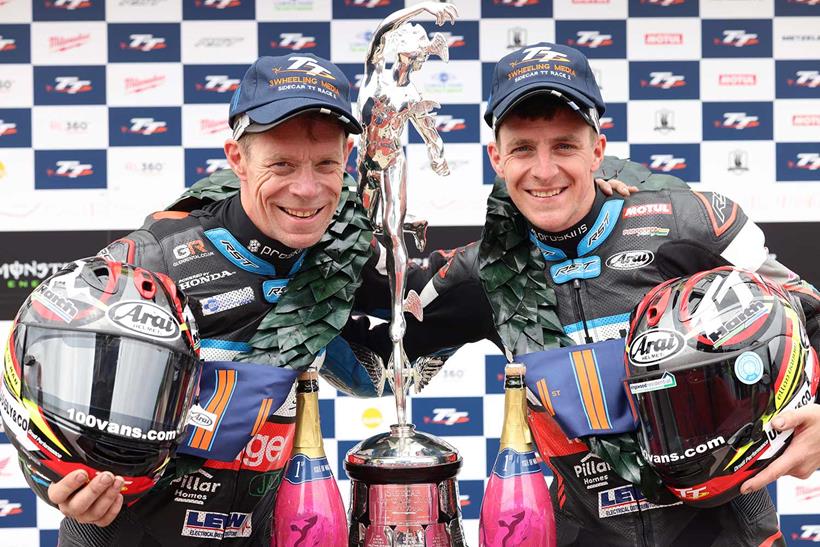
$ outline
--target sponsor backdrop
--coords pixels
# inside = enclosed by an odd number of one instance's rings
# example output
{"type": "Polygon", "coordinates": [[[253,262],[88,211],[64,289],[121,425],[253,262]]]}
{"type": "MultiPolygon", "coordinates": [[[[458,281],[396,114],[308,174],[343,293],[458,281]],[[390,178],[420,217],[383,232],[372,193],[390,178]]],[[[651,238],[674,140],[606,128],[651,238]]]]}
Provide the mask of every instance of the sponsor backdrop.
{"type": "MultiPolygon", "coordinates": [[[[356,86],[360,83],[365,49],[378,20],[406,4],[401,0],[0,0],[0,232],[0,335],[5,336],[13,314],[27,292],[65,260],[92,254],[107,242],[139,224],[148,212],[162,207],[198,178],[226,166],[220,147],[227,135],[227,103],[247,65],[259,55],[315,53],[337,62],[356,86]]],[[[603,124],[611,154],[631,157],[655,171],[676,174],[699,188],[720,190],[739,202],[767,233],[772,253],[816,284],[820,279],[816,222],[820,221],[820,3],[811,0],[454,0],[461,14],[457,24],[445,27],[451,62],[429,61],[415,80],[425,93],[442,104],[437,124],[445,142],[453,176],[440,180],[431,170],[417,134],[407,135],[411,212],[432,222],[431,247],[459,245],[477,236],[493,174],[484,155],[491,133],[481,123],[493,63],[512,48],[546,39],[572,45],[588,54],[608,105],[603,124]]],[[[501,426],[503,361],[489,345],[481,344],[463,348],[425,391],[410,401],[413,421],[459,446],[465,458],[461,484],[462,504],[470,545],[477,545],[477,520],[485,480],[497,449],[501,426]]],[[[0,436],[0,542],[5,546],[55,546],[59,514],[34,498],[20,475],[12,447],[0,436]]],[[[325,386],[321,411],[329,456],[346,498],[346,477],[337,460],[358,440],[385,429],[394,416],[393,400],[352,400],[325,386]]],[[[774,488],[785,537],[794,545],[820,540],[820,472],[805,482],[783,479],[774,488]]],[[[603,492],[600,503],[625,498],[625,492],[603,492]]]]}

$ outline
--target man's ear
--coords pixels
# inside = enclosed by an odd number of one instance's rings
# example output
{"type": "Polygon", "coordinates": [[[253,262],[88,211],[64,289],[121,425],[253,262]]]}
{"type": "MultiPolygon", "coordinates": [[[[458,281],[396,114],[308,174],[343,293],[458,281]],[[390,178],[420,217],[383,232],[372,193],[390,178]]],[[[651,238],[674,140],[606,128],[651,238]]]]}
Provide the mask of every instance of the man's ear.
{"type": "Polygon", "coordinates": [[[227,139],[223,146],[225,156],[232,170],[243,183],[246,180],[247,176],[246,162],[242,147],[235,139],[227,139]]]}
{"type": "Polygon", "coordinates": [[[596,138],[593,148],[593,160],[591,170],[593,172],[597,171],[603,161],[604,157],[607,140],[604,134],[599,134],[596,138]]]}
{"type": "Polygon", "coordinates": [[[488,143],[487,149],[487,153],[492,166],[499,178],[504,178],[503,166],[501,162],[501,157],[500,150],[495,140],[488,143]]]}

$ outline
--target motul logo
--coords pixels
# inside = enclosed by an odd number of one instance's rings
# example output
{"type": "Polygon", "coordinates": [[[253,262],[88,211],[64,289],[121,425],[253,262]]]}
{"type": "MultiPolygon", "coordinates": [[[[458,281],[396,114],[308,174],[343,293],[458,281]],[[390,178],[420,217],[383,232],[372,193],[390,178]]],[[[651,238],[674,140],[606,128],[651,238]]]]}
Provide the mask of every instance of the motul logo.
{"type": "Polygon", "coordinates": [[[683,45],[683,34],[679,33],[648,33],[644,35],[644,43],[647,45],[683,45]]]}
{"type": "Polygon", "coordinates": [[[670,203],[655,203],[653,204],[649,204],[627,207],[623,214],[623,218],[629,218],[652,215],[658,215],[662,214],[667,215],[672,215],[672,208],[670,203]]]}

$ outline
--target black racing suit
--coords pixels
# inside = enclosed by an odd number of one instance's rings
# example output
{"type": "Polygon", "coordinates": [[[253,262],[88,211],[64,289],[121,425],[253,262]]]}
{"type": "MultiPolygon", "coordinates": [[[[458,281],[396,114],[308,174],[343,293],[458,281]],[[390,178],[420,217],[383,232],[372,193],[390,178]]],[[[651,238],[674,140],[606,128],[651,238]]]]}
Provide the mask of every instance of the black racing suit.
{"type": "MultiPolygon", "coordinates": [[[[269,290],[263,292],[263,283],[272,280],[285,280],[298,268],[304,251],[288,248],[260,233],[244,212],[238,194],[190,213],[166,211],[150,215],[142,228],[111,244],[100,253],[108,259],[132,263],[153,271],[168,274],[186,294],[198,325],[201,339],[201,359],[229,361],[236,355],[249,349],[248,342],[277,296],[269,290]]],[[[129,507],[124,507],[111,526],[101,528],[64,518],[60,533],[60,546],[161,546],[189,547],[207,545],[270,545],[270,518],[278,485],[292,446],[295,417],[295,400],[292,392],[290,398],[273,414],[232,462],[207,460],[196,470],[189,473],[175,469],[183,460],[176,458],[159,484],[150,492],[129,507]]],[[[350,337],[360,322],[350,319],[339,338],[350,337]]],[[[280,290],[283,283],[274,283],[280,290]]]]}
{"type": "MultiPolygon", "coordinates": [[[[762,232],[737,205],[720,194],[679,190],[642,191],[628,198],[596,196],[592,211],[577,224],[559,235],[530,230],[531,243],[539,246],[545,258],[547,284],[556,292],[559,320],[566,334],[579,344],[627,336],[629,313],[648,290],[667,279],[727,264],[758,271],[784,284],[801,297],[814,347],[818,346],[817,292],[780,264],[768,258],[762,232]]],[[[653,545],[698,546],[784,545],[773,506],[766,489],[737,499],[719,508],[700,510],[678,504],[662,507],[649,503],[638,490],[612,472],[608,464],[591,453],[583,442],[567,437],[534,398],[530,397],[530,422],[539,450],[555,474],[551,488],[560,545],[611,546],[653,545]]],[[[504,350],[496,329],[493,309],[479,276],[480,244],[472,244],[455,250],[434,252],[424,266],[412,269],[407,286],[419,292],[425,309],[422,324],[409,316],[405,346],[411,359],[420,354],[449,353],[462,344],[487,338],[504,350]]]]}

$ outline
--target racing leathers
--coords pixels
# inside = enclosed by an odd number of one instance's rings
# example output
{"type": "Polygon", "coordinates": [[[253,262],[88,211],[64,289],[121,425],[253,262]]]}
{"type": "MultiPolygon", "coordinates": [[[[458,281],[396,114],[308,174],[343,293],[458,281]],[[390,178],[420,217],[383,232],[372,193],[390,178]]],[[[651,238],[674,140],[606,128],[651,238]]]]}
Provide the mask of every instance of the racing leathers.
{"type": "MultiPolygon", "coordinates": [[[[560,344],[586,343],[626,337],[629,313],[648,290],[667,279],[729,264],[760,272],[781,283],[801,299],[813,345],[817,349],[817,292],[767,255],[762,231],[748,218],[737,204],[717,193],[678,190],[642,191],[627,198],[597,195],[592,209],[583,220],[558,235],[528,228],[526,236],[543,258],[543,275],[557,302],[557,318],[566,335],[560,344]]],[[[714,509],[698,510],[673,501],[654,505],[638,489],[615,474],[607,463],[590,452],[583,441],[568,438],[532,394],[530,400],[530,423],[539,451],[556,476],[550,488],[555,510],[559,545],[601,546],[710,545],[719,546],[784,545],[771,499],[765,490],[737,498],[728,504],[714,509]]],[[[487,254],[504,255],[503,246],[492,250],[482,241],[451,251],[433,253],[423,267],[416,267],[408,274],[408,287],[419,292],[424,307],[422,323],[409,316],[404,344],[411,359],[423,354],[450,353],[466,342],[489,338],[512,358],[516,351],[505,346],[498,327],[499,317],[510,315],[487,296],[486,281],[480,273],[487,254]]],[[[511,204],[500,180],[494,191],[511,204]]],[[[620,176],[626,183],[643,183],[620,176]]],[[[491,232],[485,224],[484,239],[491,232]]],[[[537,349],[549,349],[549,342],[537,349]]]]}
{"type": "MultiPolygon", "coordinates": [[[[308,250],[289,248],[261,233],[243,211],[239,195],[235,195],[193,211],[162,211],[149,216],[142,228],[109,245],[100,254],[107,259],[126,262],[169,275],[185,293],[197,322],[201,339],[201,356],[204,360],[229,361],[250,349],[249,343],[263,318],[282,296],[300,270],[308,250]]],[[[272,413],[233,461],[206,460],[177,455],[156,487],[129,507],[124,507],[111,525],[100,527],[65,519],[61,525],[60,542],[63,547],[139,546],[270,545],[270,519],[280,479],[292,447],[295,419],[295,399],[292,392],[287,401],[272,413]]],[[[359,322],[353,319],[342,319],[341,333],[329,346],[345,345],[345,338],[353,338],[359,322]]],[[[327,357],[329,349],[315,360],[327,357]]]]}

